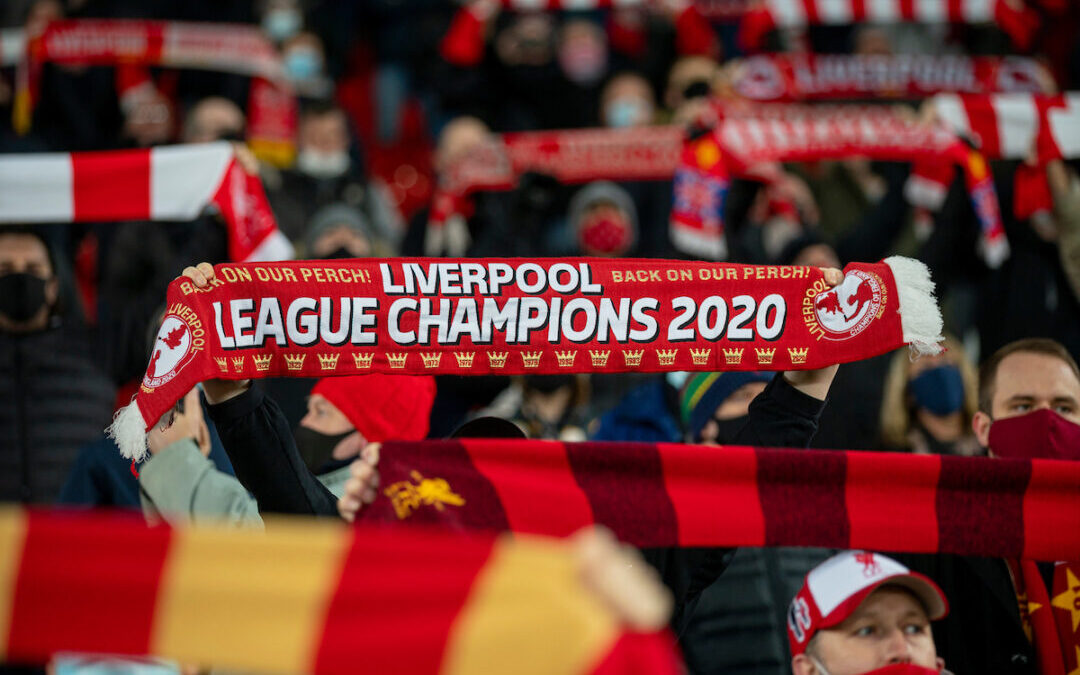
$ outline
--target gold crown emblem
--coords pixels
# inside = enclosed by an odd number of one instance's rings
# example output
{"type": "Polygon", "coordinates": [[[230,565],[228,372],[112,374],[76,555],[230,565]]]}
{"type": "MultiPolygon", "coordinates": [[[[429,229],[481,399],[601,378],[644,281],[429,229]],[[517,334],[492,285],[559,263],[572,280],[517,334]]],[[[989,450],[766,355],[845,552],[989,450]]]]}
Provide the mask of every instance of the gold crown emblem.
{"type": "Polygon", "coordinates": [[[367,369],[371,367],[375,353],[352,353],[352,357],[354,361],[354,364],[357,369],[367,369]]]}
{"type": "Polygon", "coordinates": [[[304,362],[306,358],[306,354],[286,354],[284,357],[288,370],[298,371],[302,369],[304,362]]]}
{"type": "Polygon", "coordinates": [[[536,352],[522,352],[524,367],[529,368],[538,368],[543,353],[541,350],[536,352]]]}
{"type": "Polygon", "coordinates": [[[336,369],[340,355],[341,354],[317,354],[321,370],[332,370],[336,369]]]}
{"type": "Polygon", "coordinates": [[[257,371],[268,371],[270,367],[273,356],[272,354],[261,355],[255,354],[253,358],[257,371]]]}
{"type": "Polygon", "coordinates": [[[765,349],[761,348],[755,348],[758,364],[771,364],[775,354],[775,348],[769,348],[765,349]]]}
{"type": "Polygon", "coordinates": [[[241,373],[243,369],[244,363],[244,356],[240,356],[238,357],[232,357],[231,361],[235,372],[237,373],[241,373]]]}
{"type": "Polygon", "coordinates": [[[439,353],[420,353],[422,360],[424,368],[438,368],[441,362],[442,354],[441,352],[439,353]]]}
{"type": "Polygon", "coordinates": [[[391,368],[396,369],[404,369],[407,361],[408,353],[388,353],[387,357],[391,368]]]}
{"type": "Polygon", "coordinates": [[[576,359],[577,351],[563,351],[565,352],[556,351],[555,353],[559,367],[572,367],[576,359]]]}
{"type": "Polygon", "coordinates": [[[459,368],[471,368],[474,362],[475,352],[458,352],[454,354],[459,368]]]}
{"type": "Polygon", "coordinates": [[[808,348],[787,348],[792,364],[805,364],[808,356],[808,348]]]}
{"type": "Polygon", "coordinates": [[[501,368],[505,366],[509,353],[510,352],[488,352],[489,363],[491,368],[501,368]]]}
{"type": "Polygon", "coordinates": [[[644,352],[644,350],[639,350],[635,351],[623,351],[624,363],[627,366],[640,366],[644,352]]]}
{"type": "Polygon", "coordinates": [[[670,350],[657,350],[656,353],[658,357],[659,363],[662,366],[673,366],[678,353],[678,349],[672,349],[670,350]]]}
{"type": "Polygon", "coordinates": [[[609,350],[591,350],[589,351],[592,367],[606,367],[611,351],[609,350]]]}
{"type": "Polygon", "coordinates": [[[725,358],[725,363],[729,365],[740,364],[743,355],[744,349],[740,348],[736,348],[730,349],[726,348],[722,350],[725,358]]]}
{"type": "Polygon", "coordinates": [[[222,372],[228,372],[228,363],[226,357],[214,357],[214,359],[217,364],[219,368],[222,372]]]}
{"type": "Polygon", "coordinates": [[[691,358],[694,365],[707,365],[711,354],[711,348],[706,348],[704,349],[690,349],[691,358]]]}

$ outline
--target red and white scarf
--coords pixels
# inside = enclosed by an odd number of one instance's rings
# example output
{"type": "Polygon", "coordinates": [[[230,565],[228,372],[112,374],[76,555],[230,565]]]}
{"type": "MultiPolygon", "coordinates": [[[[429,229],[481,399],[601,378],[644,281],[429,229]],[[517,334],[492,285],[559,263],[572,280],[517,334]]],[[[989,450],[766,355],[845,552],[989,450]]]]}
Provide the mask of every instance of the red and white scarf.
{"type": "Polygon", "coordinates": [[[239,379],[275,376],[317,377],[371,372],[469,375],[694,370],[811,369],[885,353],[909,342],[918,353],[938,353],[942,322],[927,269],[917,261],[895,257],[881,263],[849,265],[844,282],[831,290],[817,268],[739,265],[652,260],[576,258],[540,259],[375,259],[218,265],[213,287],[202,291],[182,277],[169,286],[166,313],[137,399],[119,415],[111,430],[127,457],[141,457],[145,450],[144,432],[197,383],[212,378],[239,379]]]}
{"type": "Polygon", "coordinates": [[[258,176],[250,174],[239,163],[230,143],[217,143],[160,147],[151,149],[94,152],[0,155],[0,222],[16,223],[101,222],[128,220],[186,221],[194,219],[211,206],[219,210],[228,232],[229,257],[237,261],[278,260],[292,258],[293,247],[278,229],[258,176]]]}
{"type": "Polygon", "coordinates": [[[249,96],[248,136],[254,151],[268,161],[279,163],[292,160],[296,118],[296,99],[285,83],[281,59],[274,47],[255,25],[238,24],[82,19],[50,22],[41,35],[30,38],[26,44],[26,57],[19,69],[15,104],[13,108],[13,125],[21,134],[29,129],[33,110],[38,98],[42,65],[48,62],[64,65],[98,65],[134,67],[156,66],[210,70],[241,74],[254,78],[249,96]]]}
{"type": "Polygon", "coordinates": [[[910,55],[854,55],[777,54],[753,56],[738,63],[734,70],[733,88],[737,94],[749,99],[763,101],[785,101],[882,98],[903,99],[925,98],[941,92],[980,93],[1005,92],[1039,93],[1053,80],[1048,70],[1035,59],[1016,57],[989,57],[910,55]]]}
{"type": "Polygon", "coordinates": [[[760,46],[767,32],[780,28],[789,29],[817,25],[840,25],[856,23],[896,23],[906,21],[924,23],[995,23],[1006,32],[1019,48],[1026,49],[1039,25],[1038,13],[1012,0],[922,0],[915,2],[908,0],[764,0],[761,6],[752,9],[745,14],[740,25],[739,40],[744,49],[752,50],[760,46]]]}

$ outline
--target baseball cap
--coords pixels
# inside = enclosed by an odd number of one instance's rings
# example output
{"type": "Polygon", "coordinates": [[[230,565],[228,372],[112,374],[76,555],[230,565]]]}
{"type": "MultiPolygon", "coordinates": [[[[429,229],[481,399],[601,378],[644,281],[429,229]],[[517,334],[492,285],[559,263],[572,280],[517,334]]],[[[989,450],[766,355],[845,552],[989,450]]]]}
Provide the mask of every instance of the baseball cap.
{"type": "Polygon", "coordinates": [[[942,619],[948,612],[948,603],[941,589],[930,579],[909,569],[891,558],[868,551],[848,551],[829,558],[807,574],[802,587],[793,600],[788,610],[787,627],[792,656],[804,653],[810,640],[817,631],[833,627],[841,623],[851,615],[873,591],[885,584],[905,587],[920,600],[930,620],[942,619]]]}

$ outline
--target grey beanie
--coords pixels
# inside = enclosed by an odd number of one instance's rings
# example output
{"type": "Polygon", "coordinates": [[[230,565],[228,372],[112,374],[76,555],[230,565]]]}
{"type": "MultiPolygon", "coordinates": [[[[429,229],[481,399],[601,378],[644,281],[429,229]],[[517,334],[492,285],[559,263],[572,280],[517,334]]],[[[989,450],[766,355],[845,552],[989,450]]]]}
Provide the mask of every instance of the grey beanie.
{"type": "Polygon", "coordinates": [[[638,227],[636,207],[630,195],[621,187],[611,181],[595,181],[588,184],[577,192],[572,199],[569,206],[569,220],[572,228],[577,229],[586,211],[591,207],[600,203],[610,203],[626,214],[630,225],[636,234],[638,227]]]}
{"type": "Polygon", "coordinates": [[[305,236],[306,249],[310,251],[314,243],[324,234],[332,229],[342,226],[346,227],[374,242],[375,237],[368,219],[362,212],[354,207],[341,203],[334,203],[320,209],[310,218],[305,236]]]}

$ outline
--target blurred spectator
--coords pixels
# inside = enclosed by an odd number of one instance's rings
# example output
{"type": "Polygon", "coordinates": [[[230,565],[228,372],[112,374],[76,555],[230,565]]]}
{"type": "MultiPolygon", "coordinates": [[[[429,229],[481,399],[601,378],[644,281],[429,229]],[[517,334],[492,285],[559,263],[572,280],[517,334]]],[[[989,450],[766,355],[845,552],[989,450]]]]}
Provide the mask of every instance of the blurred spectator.
{"type": "Polygon", "coordinates": [[[243,137],[245,126],[245,117],[239,106],[224,97],[208,97],[193,105],[185,118],[182,139],[186,143],[203,143],[221,140],[241,141],[243,137]]]}
{"type": "Polygon", "coordinates": [[[89,352],[85,329],[71,321],[60,306],[57,262],[44,239],[31,229],[0,228],[0,398],[7,402],[0,410],[0,501],[47,503],[55,500],[80,446],[98,436],[111,419],[113,388],[95,364],[89,352]]]}
{"type": "Polygon", "coordinates": [[[280,44],[300,32],[304,25],[304,17],[299,5],[299,0],[259,0],[260,25],[264,34],[274,42],[280,44]]]}
{"type": "Polygon", "coordinates": [[[281,229],[292,241],[302,241],[306,224],[317,209],[332,203],[343,203],[362,211],[378,234],[393,245],[400,240],[403,229],[400,215],[387,195],[385,186],[368,179],[351,152],[353,141],[344,111],[332,104],[313,104],[303,111],[300,117],[296,164],[294,168],[267,178],[268,197],[281,229]]]}
{"type": "Polygon", "coordinates": [[[658,442],[683,442],[685,434],[679,412],[679,389],[684,373],[669,373],[661,377],[654,376],[636,388],[627,387],[625,378],[630,374],[618,375],[613,383],[607,376],[593,377],[605,385],[601,390],[610,400],[614,391],[630,389],[621,399],[615,398],[614,405],[597,406],[602,413],[591,432],[591,440],[603,441],[658,442]]]}
{"type": "Polygon", "coordinates": [[[331,204],[316,212],[309,223],[305,237],[306,254],[308,258],[335,259],[375,257],[383,257],[391,255],[391,251],[372,231],[370,223],[363,213],[357,209],[343,204],[331,204]]]}
{"type": "Polygon", "coordinates": [[[332,94],[334,84],[326,75],[326,60],[323,44],[318,35],[310,32],[301,32],[287,39],[281,46],[285,75],[295,92],[302,98],[324,100],[332,94]]]}
{"type": "Polygon", "coordinates": [[[656,112],[655,98],[651,87],[647,80],[639,74],[631,72],[623,72],[610,79],[603,89],[601,95],[601,121],[605,126],[613,128],[629,128],[647,126],[654,122],[656,112]]]}
{"type": "Polygon", "coordinates": [[[894,356],[885,382],[881,414],[882,437],[885,445],[893,450],[907,450],[920,454],[980,455],[984,453],[972,431],[971,422],[977,407],[977,375],[961,344],[948,335],[944,343],[946,352],[912,361],[906,350],[900,350],[894,356]]]}
{"type": "Polygon", "coordinates": [[[635,248],[637,241],[637,215],[634,203],[627,192],[615,184],[607,181],[596,181],[579,190],[571,201],[568,214],[569,226],[574,237],[577,250],[587,256],[622,257],[635,248]]]}
{"type": "Polygon", "coordinates": [[[606,74],[608,63],[607,41],[604,31],[595,23],[586,19],[568,19],[561,26],[557,42],[557,54],[559,66],[567,79],[576,86],[585,88],[592,87],[598,84],[606,74]]]}
{"type": "Polygon", "coordinates": [[[664,103],[669,112],[673,113],[689,100],[708,96],[720,72],[719,66],[715,60],[702,56],[689,56],[678,59],[670,69],[664,96],[664,103]]]}
{"type": "Polygon", "coordinates": [[[680,410],[688,442],[715,445],[730,442],[747,422],[750,402],[764,390],[766,385],[772,378],[772,374],[764,372],[727,372],[723,373],[696,373],[689,376],[680,393],[680,410]]]}
{"type": "Polygon", "coordinates": [[[495,399],[489,407],[479,412],[478,416],[492,416],[510,420],[523,430],[528,438],[567,441],[585,441],[586,414],[589,396],[588,379],[582,376],[568,375],[540,375],[514,379],[509,387],[495,399]]]}

